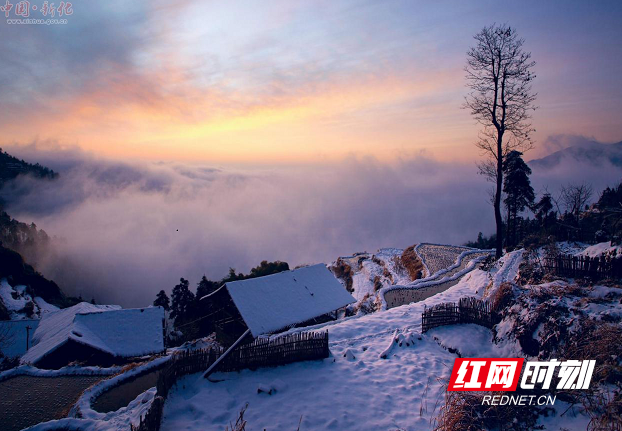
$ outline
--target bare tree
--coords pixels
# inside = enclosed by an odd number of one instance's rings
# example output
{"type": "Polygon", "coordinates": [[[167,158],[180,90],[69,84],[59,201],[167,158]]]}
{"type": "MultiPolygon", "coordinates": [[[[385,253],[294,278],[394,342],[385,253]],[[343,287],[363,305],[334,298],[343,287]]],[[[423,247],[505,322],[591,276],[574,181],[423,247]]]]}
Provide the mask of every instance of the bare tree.
{"type": "Polygon", "coordinates": [[[578,185],[569,185],[561,187],[560,200],[564,206],[566,212],[574,215],[578,219],[581,210],[587,205],[593,194],[593,189],[591,185],[586,183],[578,185]]]}
{"type": "Polygon", "coordinates": [[[12,331],[12,327],[8,324],[0,324],[0,352],[14,342],[15,336],[14,332],[12,331]]]}
{"type": "Polygon", "coordinates": [[[531,53],[522,51],[524,40],[519,38],[514,29],[506,25],[484,27],[475,37],[476,45],[467,52],[467,64],[465,68],[467,85],[471,90],[465,101],[464,107],[470,110],[473,117],[483,128],[480,132],[477,146],[484,154],[485,160],[478,165],[481,173],[495,184],[493,204],[496,224],[496,256],[501,257],[503,244],[503,224],[501,212],[501,200],[503,181],[503,164],[505,156],[512,150],[524,152],[532,148],[531,133],[533,129],[530,120],[532,111],[536,109],[535,104],[536,94],[532,90],[531,83],[535,76],[531,71],[535,63],[531,58],[531,53]]]}

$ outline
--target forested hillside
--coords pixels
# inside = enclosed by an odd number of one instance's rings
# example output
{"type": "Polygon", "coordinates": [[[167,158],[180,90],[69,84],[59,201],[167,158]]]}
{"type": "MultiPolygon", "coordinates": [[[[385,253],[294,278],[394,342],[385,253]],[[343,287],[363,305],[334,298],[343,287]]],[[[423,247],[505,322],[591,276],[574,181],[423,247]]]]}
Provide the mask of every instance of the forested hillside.
{"type": "Polygon", "coordinates": [[[6,181],[14,178],[21,174],[29,174],[41,178],[46,178],[53,179],[59,175],[47,167],[42,166],[38,163],[32,164],[17,158],[0,149],[0,185],[6,181]]]}

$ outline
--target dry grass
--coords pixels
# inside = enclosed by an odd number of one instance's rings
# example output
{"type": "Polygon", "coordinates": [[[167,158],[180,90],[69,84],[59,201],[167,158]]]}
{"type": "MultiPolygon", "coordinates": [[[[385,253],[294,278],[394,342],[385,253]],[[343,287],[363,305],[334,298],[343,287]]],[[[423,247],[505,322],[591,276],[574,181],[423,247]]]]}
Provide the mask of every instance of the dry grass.
{"type": "Polygon", "coordinates": [[[376,296],[372,296],[369,292],[352,308],[352,311],[350,315],[354,315],[361,311],[365,314],[369,314],[374,312],[380,309],[381,305],[376,296]]]}
{"type": "Polygon", "coordinates": [[[445,404],[441,407],[439,415],[435,419],[435,426],[434,431],[452,431],[456,430],[473,431],[478,431],[483,429],[483,424],[480,415],[482,396],[473,392],[465,392],[447,391],[445,394],[445,404]]]}
{"type": "Polygon", "coordinates": [[[609,392],[600,392],[583,397],[583,406],[585,410],[590,417],[590,421],[587,430],[590,431],[622,431],[622,397],[619,391],[612,394],[609,392]]]}
{"type": "Polygon", "coordinates": [[[375,276],[374,279],[374,292],[376,292],[382,288],[383,286],[381,279],[379,276],[375,276]]]}
{"type": "Polygon", "coordinates": [[[488,300],[490,302],[492,311],[498,313],[508,306],[514,303],[514,289],[512,284],[508,282],[503,282],[499,287],[491,296],[488,300]]]}
{"type": "Polygon", "coordinates": [[[248,402],[241,410],[236,420],[235,424],[230,424],[231,428],[230,429],[228,425],[225,429],[225,431],[245,431],[247,422],[244,418],[245,411],[246,411],[248,407],[248,402]]]}
{"type": "Polygon", "coordinates": [[[416,280],[423,277],[424,272],[424,268],[423,263],[414,250],[415,246],[411,246],[404,250],[404,251],[399,259],[402,267],[404,267],[408,273],[412,281],[416,280]]]}
{"type": "Polygon", "coordinates": [[[580,322],[580,328],[567,343],[563,350],[565,358],[579,360],[596,360],[596,367],[592,379],[592,387],[599,383],[607,383],[622,386],[622,366],[619,365],[619,358],[622,358],[622,329],[619,325],[586,319],[580,322]]]}
{"type": "Polygon", "coordinates": [[[534,429],[540,411],[534,407],[526,410],[524,406],[504,405],[482,405],[483,395],[496,396],[508,395],[508,393],[499,391],[485,392],[445,391],[445,403],[440,409],[439,414],[434,420],[434,431],[452,431],[456,430],[467,431],[475,431],[497,429],[502,430],[525,431],[534,429]]]}
{"type": "Polygon", "coordinates": [[[342,258],[338,258],[334,266],[330,267],[336,277],[341,279],[345,281],[346,286],[346,290],[351,293],[354,291],[353,286],[353,278],[354,273],[350,265],[345,262],[342,258]]]}

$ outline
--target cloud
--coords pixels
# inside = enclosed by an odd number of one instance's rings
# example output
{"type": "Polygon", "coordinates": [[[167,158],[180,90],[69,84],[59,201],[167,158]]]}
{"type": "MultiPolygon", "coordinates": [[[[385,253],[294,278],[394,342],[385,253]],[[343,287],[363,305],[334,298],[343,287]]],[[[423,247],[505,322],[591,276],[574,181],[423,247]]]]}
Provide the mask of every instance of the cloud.
{"type": "Polygon", "coordinates": [[[180,276],[195,282],[204,274],[213,279],[223,278],[230,266],[245,272],[262,260],[286,260],[292,265],[332,261],[340,255],[383,247],[405,247],[420,241],[460,243],[476,236],[479,230],[486,231],[492,221],[483,180],[472,165],[450,165],[426,158],[409,159],[391,164],[380,163],[374,158],[351,158],[330,164],[309,166],[237,169],[230,167],[169,163],[133,164],[97,159],[75,149],[54,147],[54,151],[46,151],[41,144],[7,149],[18,156],[41,161],[62,172],[58,180],[44,183],[24,177],[3,193],[9,213],[21,220],[35,223],[56,238],[53,254],[38,264],[41,271],[58,282],[70,293],[103,301],[137,306],[149,303],[159,289],[170,290],[180,276]]]}
{"type": "MultiPolygon", "coordinates": [[[[216,165],[171,163],[132,163],[101,159],[76,148],[50,143],[5,148],[12,154],[41,163],[61,172],[59,180],[43,182],[23,177],[1,193],[8,202],[8,212],[21,221],[32,221],[56,238],[53,253],[39,263],[39,268],[45,275],[54,279],[69,293],[126,306],[148,305],[160,289],[170,290],[182,276],[195,284],[204,273],[213,280],[223,277],[230,266],[245,272],[263,260],[284,260],[293,265],[332,261],[339,256],[365,250],[372,252],[381,247],[405,247],[420,242],[461,243],[475,238],[479,230],[489,235],[494,229],[494,219],[488,196],[489,184],[478,174],[474,164],[439,162],[423,154],[391,163],[381,162],[372,157],[352,157],[331,163],[270,168],[260,166],[240,168],[216,165]]],[[[555,194],[561,184],[591,181],[596,192],[619,181],[620,169],[609,166],[594,167],[565,163],[552,169],[534,171],[531,182],[538,193],[546,187],[555,194]]]]}

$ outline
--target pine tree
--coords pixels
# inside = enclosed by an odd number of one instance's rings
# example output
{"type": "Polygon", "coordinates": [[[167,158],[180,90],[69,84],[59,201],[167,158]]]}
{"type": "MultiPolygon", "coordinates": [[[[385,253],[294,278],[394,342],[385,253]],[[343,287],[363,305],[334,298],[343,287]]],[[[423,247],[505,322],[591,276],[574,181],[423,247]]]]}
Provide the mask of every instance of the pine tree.
{"type": "Polygon", "coordinates": [[[164,290],[162,290],[157,294],[156,298],[153,303],[154,306],[160,306],[164,308],[164,310],[169,311],[170,309],[170,302],[169,298],[164,290]]]}
{"type": "Polygon", "coordinates": [[[549,220],[552,216],[550,214],[553,208],[553,203],[551,195],[549,193],[545,193],[538,202],[533,208],[536,219],[542,227],[546,228],[549,220]]]}
{"type": "Polygon", "coordinates": [[[504,201],[507,211],[507,245],[512,246],[515,244],[518,214],[523,211],[529,206],[532,206],[535,198],[534,191],[530,183],[529,177],[531,170],[527,164],[523,161],[521,152],[513,150],[509,152],[506,157],[504,163],[504,184],[503,191],[506,195],[504,201]]]}
{"type": "Polygon", "coordinates": [[[189,289],[189,282],[183,278],[180,278],[180,283],[176,285],[173,289],[171,297],[171,318],[175,319],[175,324],[188,318],[193,310],[193,305],[195,297],[193,293],[189,289]]]}

